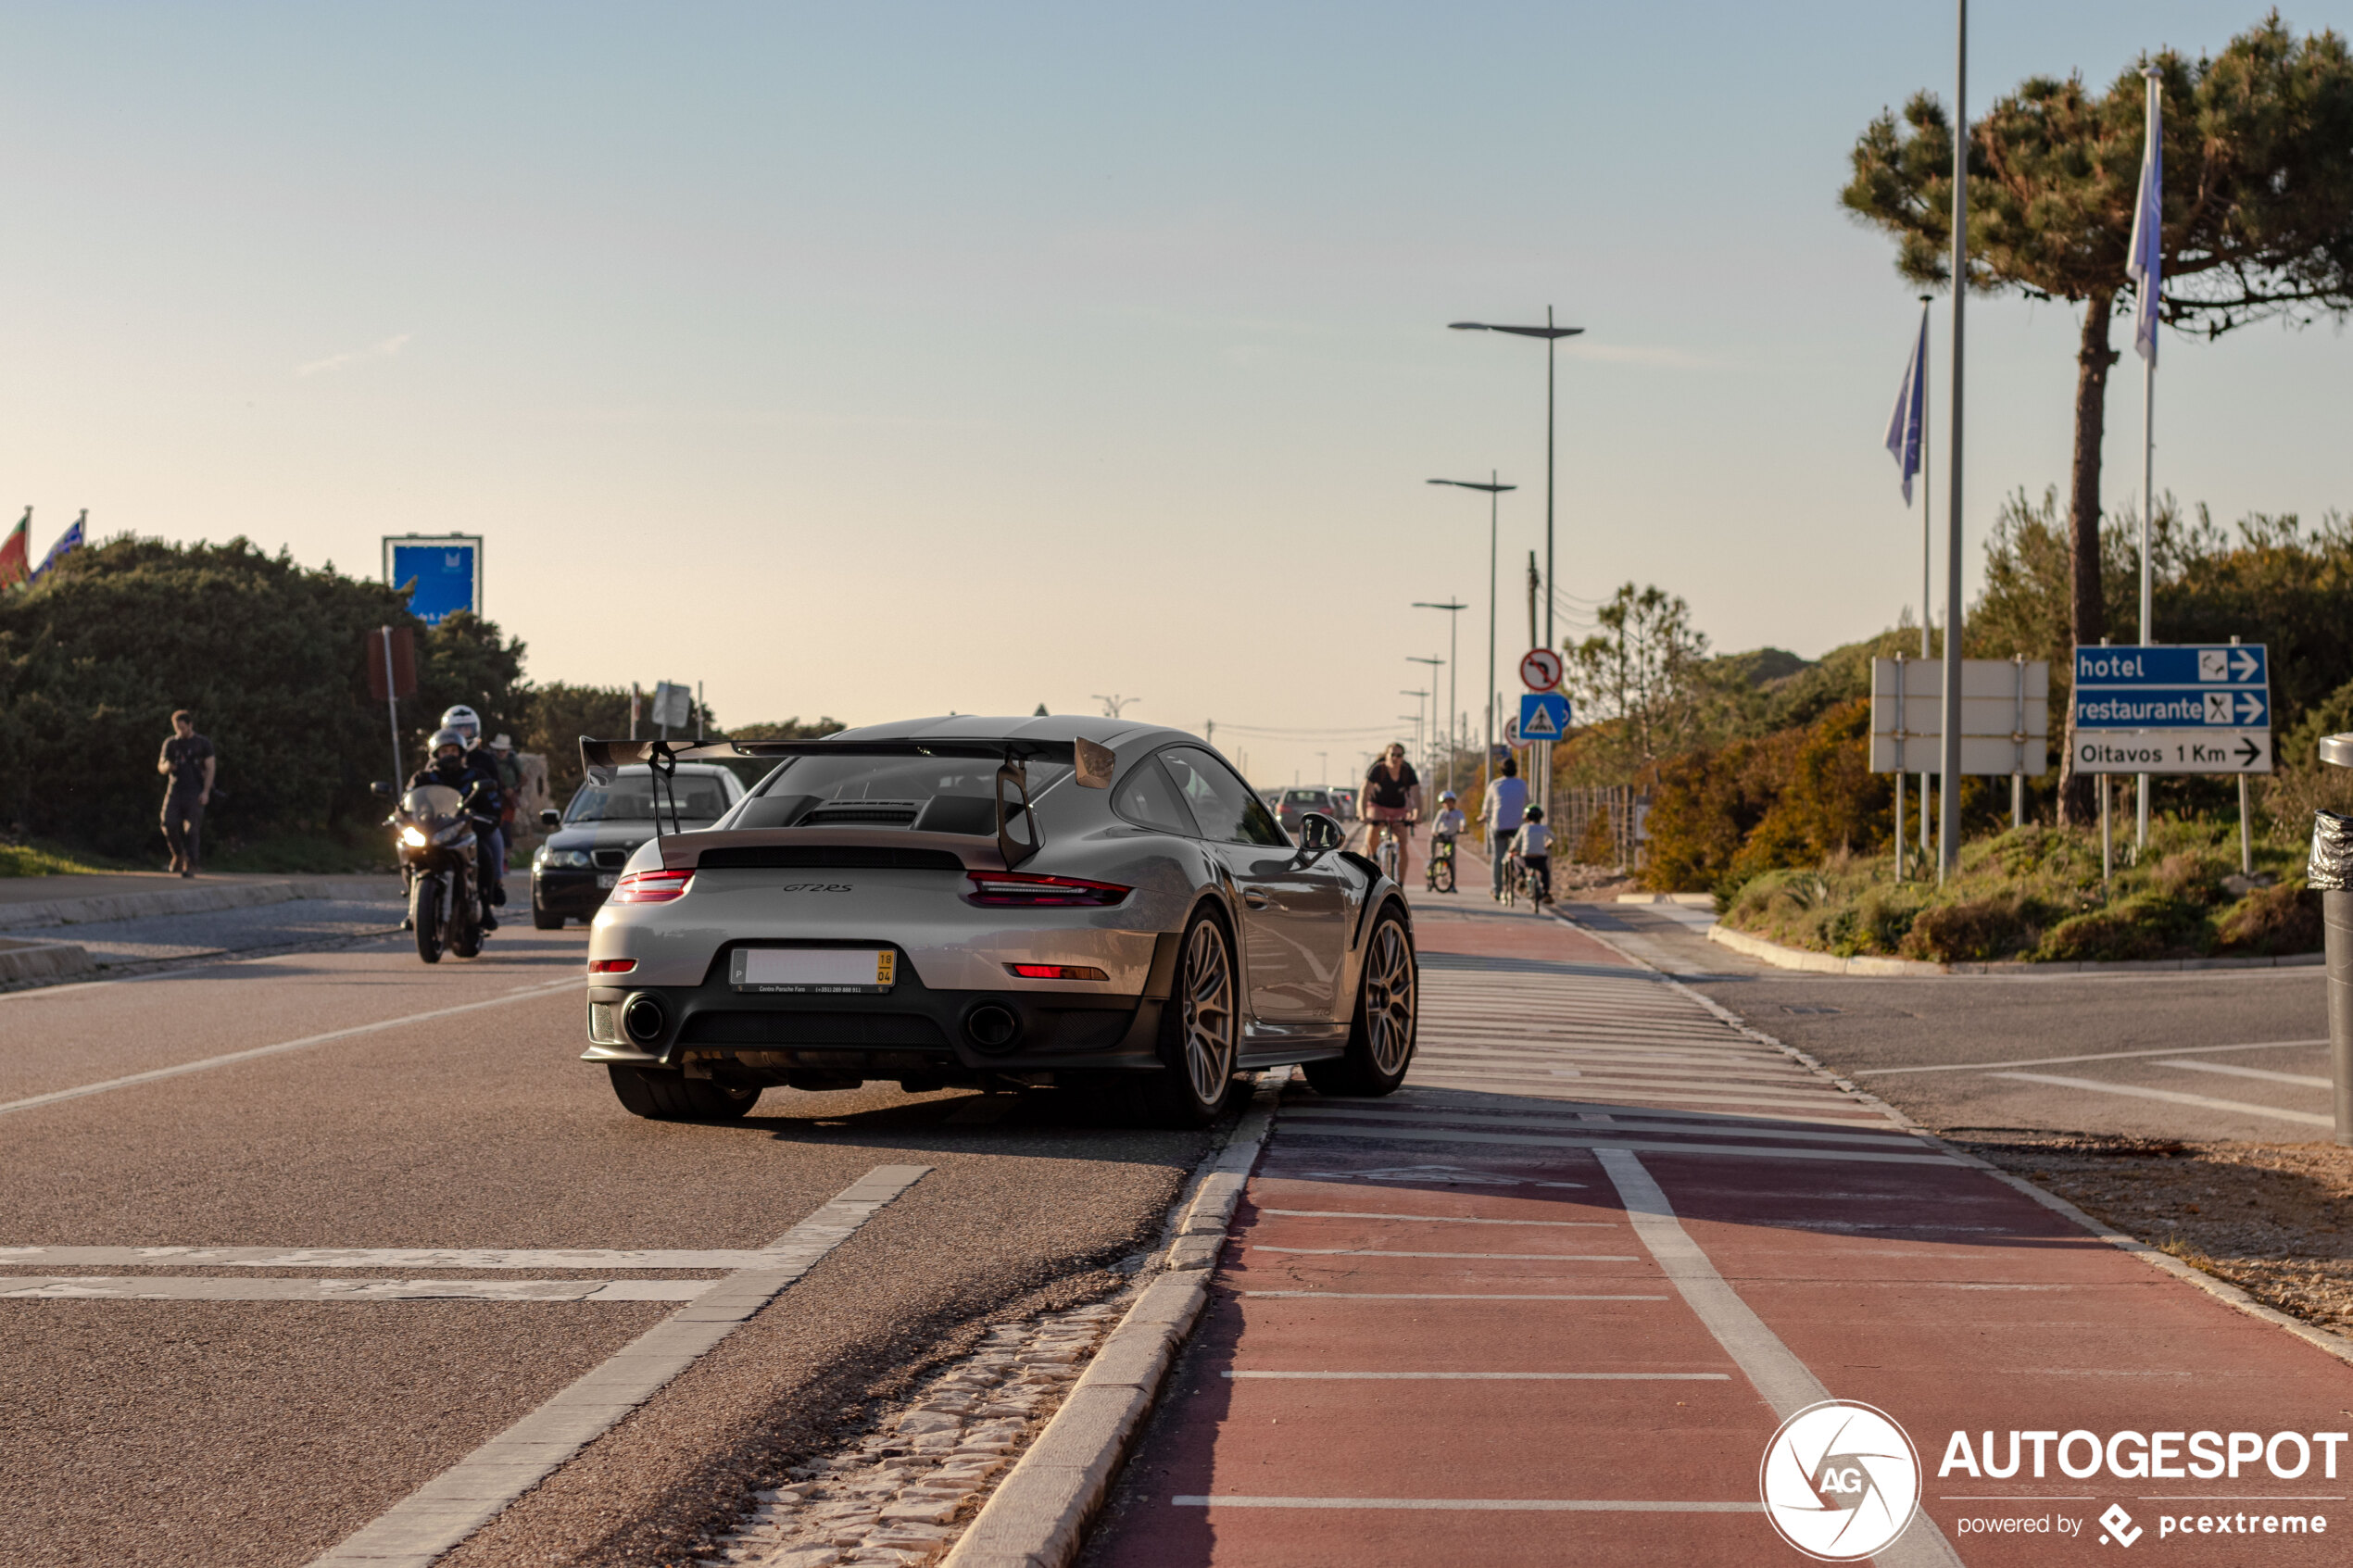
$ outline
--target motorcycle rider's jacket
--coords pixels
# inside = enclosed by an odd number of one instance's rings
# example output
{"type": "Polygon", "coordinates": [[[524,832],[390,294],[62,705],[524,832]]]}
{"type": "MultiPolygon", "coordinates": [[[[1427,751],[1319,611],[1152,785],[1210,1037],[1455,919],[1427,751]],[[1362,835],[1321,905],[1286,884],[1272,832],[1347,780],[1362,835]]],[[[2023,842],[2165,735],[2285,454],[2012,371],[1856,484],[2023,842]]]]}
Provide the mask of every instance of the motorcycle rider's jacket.
{"type": "Polygon", "coordinates": [[[445,762],[439,762],[421,769],[409,779],[406,788],[412,789],[426,785],[440,785],[457,790],[463,801],[466,813],[480,827],[496,825],[499,819],[499,785],[495,773],[486,774],[462,759],[445,762]]]}

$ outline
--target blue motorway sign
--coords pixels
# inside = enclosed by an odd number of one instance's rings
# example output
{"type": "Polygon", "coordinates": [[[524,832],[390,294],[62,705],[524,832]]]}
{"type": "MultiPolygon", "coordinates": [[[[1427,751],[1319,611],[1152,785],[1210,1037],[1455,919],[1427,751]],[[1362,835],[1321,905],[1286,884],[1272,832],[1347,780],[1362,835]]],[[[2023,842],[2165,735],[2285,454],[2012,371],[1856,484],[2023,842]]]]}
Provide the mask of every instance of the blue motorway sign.
{"type": "Polygon", "coordinates": [[[1570,703],[1567,696],[1559,693],[1529,693],[1521,696],[1517,733],[1520,741],[1556,741],[1565,735],[1570,724],[1570,703]]]}
{"type": "Polygon", "coordinates": [[[2183,687],[2218,685],[2268,687],[2267,648],[2262,645],[2198,645],[2132,646],[2078,645],[2075,649],[2074,686],[2183,687]]]}
{"type": "Polygon", "coordinates": [[[2207,725],[2246,729],[2270,728],[2268,689],[2145,687],[2108,688],[2078,686],[2074,700],[2074,723],[2078,729],[2174,729],[2207,725]]]}

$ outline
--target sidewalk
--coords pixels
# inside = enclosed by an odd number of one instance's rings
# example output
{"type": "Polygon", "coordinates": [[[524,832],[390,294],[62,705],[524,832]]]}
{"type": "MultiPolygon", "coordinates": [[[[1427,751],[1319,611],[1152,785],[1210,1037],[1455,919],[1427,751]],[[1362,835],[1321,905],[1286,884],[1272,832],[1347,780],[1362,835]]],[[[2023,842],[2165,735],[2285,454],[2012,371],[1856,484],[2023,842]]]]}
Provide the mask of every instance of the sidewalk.
{"type": "Polygon", "coordinates": [[[0,929],[14,930],[245,908],[296,899],[399,899],[401,880],[393,874],[333,875],[304,873],[204,873],[186,879],[167,872],[0,878],[0,929]]]}
{"type": "Polygon", "coordinates": [[[1495,907],[1467,876],[1465,895],[1416,898],[1423,985],[1419,1053],[1406,1089],[1385,1100],[1328,1100],[1293,1086],[1236,1218],[1209,1306],[1084,1555],[1096,1568],[1213,1565],[1805,1562],[1768,1524],[1758,1500],[1759,1464],[1781,1420],[1825,1397],[1864,1401],[1892,1415],[1918,1451],[1921,1512],[1881,1563],[2040,1563],[2102,1557],[2110,1537],[2202,1562],[2334,1562],[2345,1559],[2353,1444],[2314,1439],[2353,1426],[2353,1366],[2126,1253],[1721,1018],[1696,996],[1549,917],[1495,907]],[[2239,1446],[2235,1476],[2133,1476],[2146,1438],[2207,1433],[2239,1446]],[[2076,1477],[2029,1462],[2003,1479],[1945,1465],[1957,1432],[1978,1468],[2007,1463],[2010,1432],[2054,1434],[2080,1472],[2090,1436],[2115,1463],[2076,1477]]]}

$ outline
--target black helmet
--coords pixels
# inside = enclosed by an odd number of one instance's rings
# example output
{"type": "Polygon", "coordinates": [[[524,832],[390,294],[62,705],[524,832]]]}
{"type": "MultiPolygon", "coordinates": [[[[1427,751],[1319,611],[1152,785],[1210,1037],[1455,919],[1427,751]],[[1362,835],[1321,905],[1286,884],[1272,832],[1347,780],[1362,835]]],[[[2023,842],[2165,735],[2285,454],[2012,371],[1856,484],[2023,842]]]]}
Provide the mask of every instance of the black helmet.
{"type": "Polygon", "coordinates": [[[440,759],[440,754],[444,747],[455,746],[461,757],[467,748],[467,738],[456,728],[446,727],[436,731],[432,736],[428,745],[428,756],[437,763],[440,759]]]}
{"type": "Polygon", "coordinates": [[[1541,808],[1531,804],[1524,809],[1524,821],[1534,822],[1541,821],[1544,814],[1541,808]]]}

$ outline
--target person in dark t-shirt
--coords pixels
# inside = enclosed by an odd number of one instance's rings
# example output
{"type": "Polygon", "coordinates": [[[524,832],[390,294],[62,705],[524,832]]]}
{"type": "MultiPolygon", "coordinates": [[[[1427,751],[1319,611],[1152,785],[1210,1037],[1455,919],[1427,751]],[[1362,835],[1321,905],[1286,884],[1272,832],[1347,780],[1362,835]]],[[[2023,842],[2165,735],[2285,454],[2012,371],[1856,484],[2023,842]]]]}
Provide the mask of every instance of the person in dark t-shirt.
{"type": "Polygon", "coordinates": [[[1391,742],[1381,758],[1374,762],[1365,776],[1361,814],[1367,824],[1366,850],[1377,857],[1379,839],[1385,832],[1399,847],[1397,878],[1402,886],[1407,876],[1411,824],[1416,820],[1420,802],[1420,783],[1402,744],[1391,742]]]}
{"type": "Polygon", "coordinates": [[[217,760],[212,743],[195,731],[192,712],[182,709],[172,714],[174,734],[164,742],[156,770],[169,781],[162,813],[162,827],[171,852],[170,870],[184,877],[194,877],[197,869],[203,815],[213,790],[217,760]]]}

